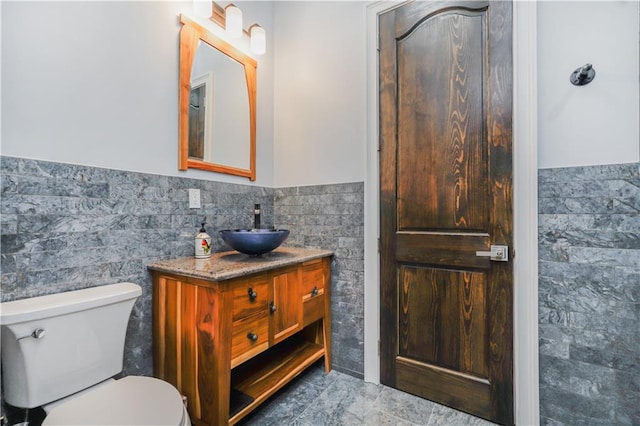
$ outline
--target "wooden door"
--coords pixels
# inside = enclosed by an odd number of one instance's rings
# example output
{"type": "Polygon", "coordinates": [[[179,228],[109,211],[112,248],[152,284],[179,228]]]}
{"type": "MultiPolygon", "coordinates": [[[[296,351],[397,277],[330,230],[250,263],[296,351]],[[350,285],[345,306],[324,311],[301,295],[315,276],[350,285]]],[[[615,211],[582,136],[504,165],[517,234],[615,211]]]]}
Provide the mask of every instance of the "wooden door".
{"type": "Polygon", "coordinates": [[[380,75],[381,354],[381,379],[382,383],[502,424],[513,424],[512,353],[512,262],[493,261],[477,255],[476,251],[489,251],[491,244],[512,246],[512,32],[512,4],[500,1],[436,2],[421,1],[408,4],[381,15],[379,23],[380,75]]]}
{"type": "Polygon", "coordinates": [[[205,103],[206,83],[197,87],[191,88],[189,100],[189,136],[188,153],[189,157],[202,160],[204,159],[205,116],[206,102],[205,103]]]}

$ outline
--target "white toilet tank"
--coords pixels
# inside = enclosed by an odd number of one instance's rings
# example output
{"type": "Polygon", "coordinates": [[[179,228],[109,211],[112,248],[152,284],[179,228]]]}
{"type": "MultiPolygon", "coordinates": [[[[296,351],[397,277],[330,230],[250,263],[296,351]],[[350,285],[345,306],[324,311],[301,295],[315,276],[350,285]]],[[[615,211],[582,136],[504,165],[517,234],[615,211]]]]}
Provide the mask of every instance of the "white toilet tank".
{"type": "Polygon", "coordinates": [[[125,337],[130,314],[135,301],[141,294],[141,286],[131,283],[120,283],[109,285],[9,302],[0,304],[1,348],[5,401],[17,407],[34,408],[67,396],[114,376],[122,370],[125,337]]]}

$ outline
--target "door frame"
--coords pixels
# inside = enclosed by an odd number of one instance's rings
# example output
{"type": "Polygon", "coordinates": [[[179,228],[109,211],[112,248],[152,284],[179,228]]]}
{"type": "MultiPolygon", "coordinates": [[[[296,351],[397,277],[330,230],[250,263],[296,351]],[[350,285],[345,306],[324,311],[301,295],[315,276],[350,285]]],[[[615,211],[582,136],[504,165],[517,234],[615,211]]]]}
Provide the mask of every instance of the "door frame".
{"type": "MultiPolygon", "coordinates": [[[[516,255],[513,260],[514,272],[514,384],[515,424],[520,425],[539,425],[538,340],[538,271],[537,230],[538,226],[537,191],[537,1],[513,1],[513,97],[513,126],[514,248],[516,255]]],[[[379,228],[378,95],[378,15],[407,3],[407,1],[375,1],[366,6],[367,44],[366,49],[367,71],[367,129],[364,192],[364,323],[364,380],[375,384],[380,382],[380,355],[379,348],[380,326],[380,279],[378,241],[380,233],[379,228]]]]}

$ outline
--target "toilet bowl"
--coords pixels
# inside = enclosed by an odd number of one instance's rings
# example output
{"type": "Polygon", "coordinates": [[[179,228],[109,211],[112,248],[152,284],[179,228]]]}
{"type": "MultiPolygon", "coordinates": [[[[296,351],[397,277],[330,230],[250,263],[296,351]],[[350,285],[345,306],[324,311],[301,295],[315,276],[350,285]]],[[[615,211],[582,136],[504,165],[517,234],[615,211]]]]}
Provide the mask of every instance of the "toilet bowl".
{"type": "Polygon", "coordinates": [[[66,398],[61,402],[51,404],[43,407],[47,415],[42,426],[85,425],[140,425],[169,426],[186,426],[190,425],[189,417],[180,395],[175,388],[166,382],[155,378],[138,376],[128,376],[118,380],[112,380],[85,391],[78,395],[66,398]]]}
{"type": "Polygon", "coordinates": [[[4,399],[10,405],[21,408],[42,407],[47,414],[42,425],[154,425],[190,426],[190,419],[181,395],[171,384],[156,378],[130,375],[115,381],[112,377],[122,372],[125,335],[130,314],[136,299],[141,295],[141,287],[132,283],[115,284],[8,302],[0,303],[1,352],[3,368],[4,399]]]}

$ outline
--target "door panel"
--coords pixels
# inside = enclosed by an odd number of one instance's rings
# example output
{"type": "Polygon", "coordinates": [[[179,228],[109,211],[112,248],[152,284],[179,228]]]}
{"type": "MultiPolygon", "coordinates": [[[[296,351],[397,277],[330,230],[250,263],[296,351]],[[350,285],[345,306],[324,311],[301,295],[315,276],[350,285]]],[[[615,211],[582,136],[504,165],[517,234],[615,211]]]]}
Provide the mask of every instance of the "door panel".
{"type": "Polygon", "coordinates": [[[400,266],[401,286],[399,297],[399,356],[413,359],[440,367],[452,369],[486,379],[488,375],[484,343],[487,334],[485,300],[486,287],[485,274],[476,272],[466,272],[408,266],[400,266]]]}
{"type": "Polygon", "coordinates": [[[416,29],[397,41],[398,135],[397,181],[398,230],[482,230],[487,221],[486,188],[476,183],[486,182],[486,155],[483,148],[487,146],[483,118],[486,100],[483,74],[486,57],[483,43],[485,11],[477,11],[467,16],[454,10],[437,15],[421,23],[416,29]],[[416,181],[414,174],[416,170],[423,171],[420,180],[416,181]],[[428,172],[435,164],[437,173],[428,172]]]}
{"type": "Polygon", "coordinates": [[[512,207],[511,134],[512,84],[511,3],[498,1],[442,2],[421,1],[411,3],[380,15],[380,188],[381,274],[381,382],[499,423],[513,424],[512,365],[512,267],[510,262],[494,262],[476,255],[476,251],[488,251],[491,244],[512,245],[512,207]]]}

